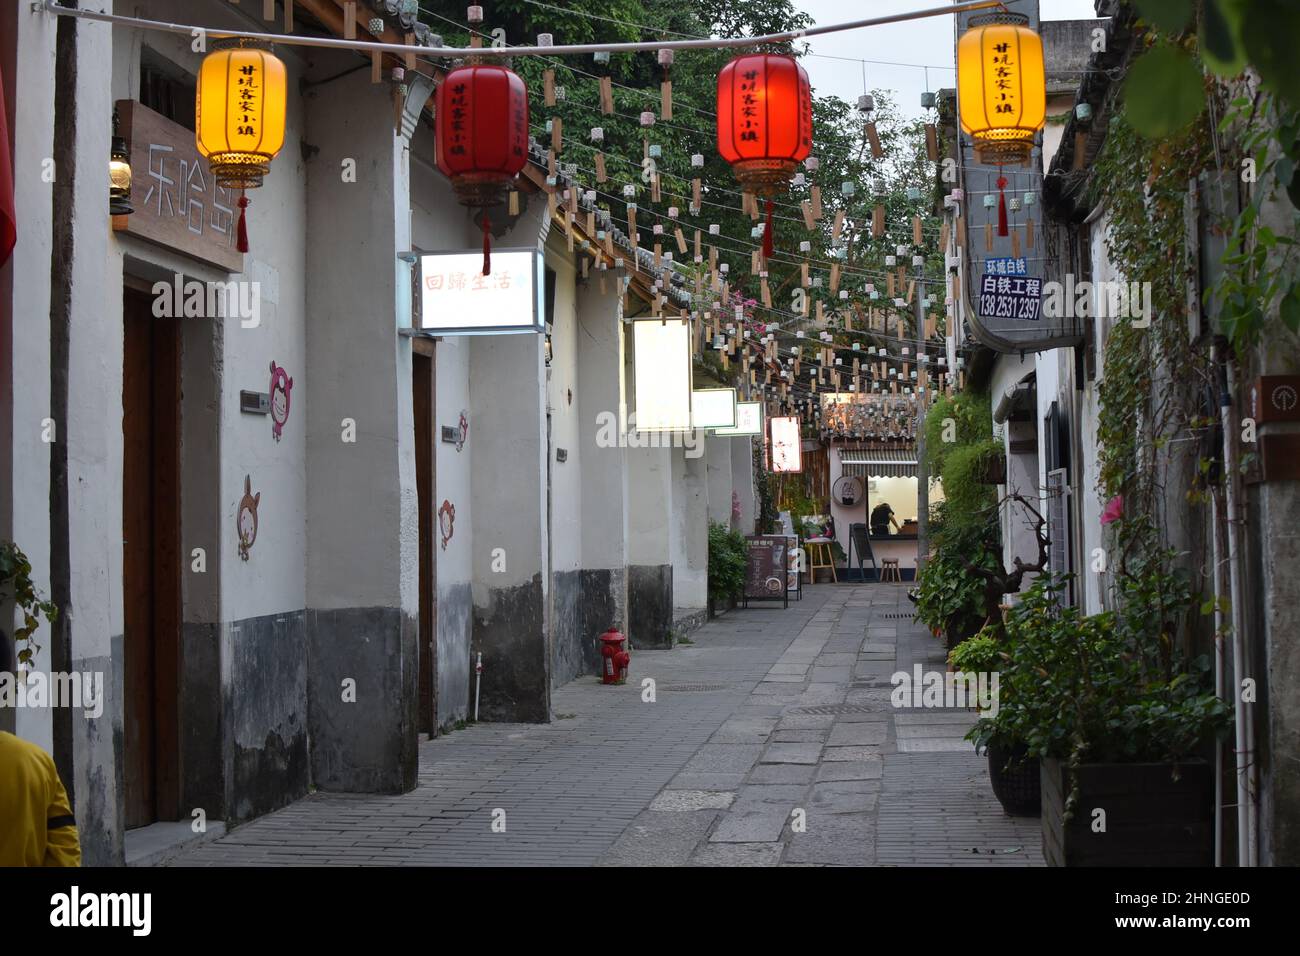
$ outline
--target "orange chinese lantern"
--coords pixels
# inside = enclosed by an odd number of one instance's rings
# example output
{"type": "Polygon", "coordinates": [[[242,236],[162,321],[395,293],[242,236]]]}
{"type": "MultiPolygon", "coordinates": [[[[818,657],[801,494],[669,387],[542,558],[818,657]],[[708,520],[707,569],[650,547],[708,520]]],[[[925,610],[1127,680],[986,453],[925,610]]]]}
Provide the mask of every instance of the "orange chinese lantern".
{"type": "Polygon", "coordinates": [[[799,163],[810,155],[812,146],[811,87],[806,73],[793,57],[767,54],[751,54],[732,59],[719,74],[717,92],[717,136],[719,153],[734,169],[738,180],[747,190],[767,199],[767,222],[764,230],[763,255],[770,258],[773,249],[773,194],[788,187],[799,163]]]}
{"type": "MultiPolygon", "coordinates": [[[[1028,18],[1021,14],[997,13],[973,17],[958,44],[958,97],[962,129],[973,138],[978,162],[997,166],[1025,163],[1031,156],[1037,133],[1045,123],[1045,70],[1041,38],[1028,25],[1028,18]]],[[[998,235],[1007,236],[1005,177],[999,177],[998,235]]]]}
{"type": "Polygon", "coordinates": [[[519,76],[504,66],[473,63],[450,71],[439,85],[436,94],[436,161],[439,168],[449,179],[462,205],[483,210],[482,222],[484,260],[483,275],[490,274],[490,221],[486,209],[501,202],[507,188],[527,162],[529,117],[526,86],[519,76]]]}
{"type": "Polygon", "coordinates": [[[196,144],[199,151],[208,160],[217,184],[224,188],[241,190],[237,249],[248,252],[245,212],[249,202],[242,190],[260,187],[272,161],[283,145],[285,133],[286,99],[286,75],[284,63],[267,50],[259,48],[248,41],[239,40],[206,56],[201,66],[196,89],[196,144]]]}

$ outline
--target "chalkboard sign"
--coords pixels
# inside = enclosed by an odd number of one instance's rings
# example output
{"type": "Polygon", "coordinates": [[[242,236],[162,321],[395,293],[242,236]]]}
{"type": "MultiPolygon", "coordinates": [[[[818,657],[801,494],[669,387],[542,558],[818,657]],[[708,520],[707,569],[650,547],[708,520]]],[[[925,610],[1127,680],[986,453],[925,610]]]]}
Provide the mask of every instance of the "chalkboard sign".
{"type": "Polygon", "coordinates": [[[747,537],[747,564],[743,597],[745,606],[752,600],[773,600],[782,602],[788,608],[788,585],[790,542],[784,535],[760,535],[747,537]]]}

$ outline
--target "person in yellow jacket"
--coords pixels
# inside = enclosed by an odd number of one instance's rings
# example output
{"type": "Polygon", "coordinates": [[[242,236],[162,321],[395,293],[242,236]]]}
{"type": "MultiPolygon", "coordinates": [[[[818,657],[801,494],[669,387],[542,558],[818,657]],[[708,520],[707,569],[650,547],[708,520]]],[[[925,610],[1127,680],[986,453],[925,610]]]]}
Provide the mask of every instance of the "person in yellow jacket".
{"type": "MultiPolygon", "coordinates": [[[[0,866],[81,866],[81,854],[75,818],[52,757],[40,747],[6,732],[0,732],[0,866]]],[[[15,665],[9,636],[0,630],[0,671],[14,672],[15,665]]]]}

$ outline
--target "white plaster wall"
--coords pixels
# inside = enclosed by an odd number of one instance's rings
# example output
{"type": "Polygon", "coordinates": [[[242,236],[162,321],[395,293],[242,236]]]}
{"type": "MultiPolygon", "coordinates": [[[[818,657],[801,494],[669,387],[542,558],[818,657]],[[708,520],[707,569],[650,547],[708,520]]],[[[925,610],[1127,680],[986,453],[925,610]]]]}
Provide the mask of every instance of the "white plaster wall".
{"type": "Polygon", "coordinates": [[[590,569],[623,569],[628,562],[627,541],[628,502],[626,498],[626,464],[624,447],[618,443],[597,444],[601,437],[602,412],[619,422],[624,389],[624,369],[621,297],[612,291],[601,294],[598,283],[589,282],[579,287],[577,340],[578,386],[575,403],[579,410],[578,434],[582,452],[582,519],[581,526],[583,567],[590,569]]]}
{"type": "Polygon", "coordinates": [[[736,526],[745,534],[754,534],[757,512],[757,506],[752,457],[753,439],[749,437],[733,437],[729,439],[732,459],[732,481],[739,500],[740,510],[740,517],[736,526]]]}
{"type": "Polygon", "coordinates": [[[546,265],[556,273],[552,339],[552,362],[547,377],[547,407],[551,416],[550,457],[551,494],[551,559],[554,572],[572,571],[582,567],[582,446],[577,395],[579,388],[576,303],[576,273],[572,257],[558,231],[550,233],[545,252],[546,265]],[[555,452],[561,448],[567,450],[567,460],[559,463],[555,452]]]}
{"type": "MultiPolygon", "coordinates": [[[[51,184],[42,181],[43,161],[49,156],[53,135],[55,76],[55,19],[29,13],[22,4],[0,14],[6,35],[0,45],[12,70],[6,69],[6,102],[13,145],[17,239],[10,261],[0,268],[0,292],[9,304],[13,338],[7,344],[0,333],[0,407],[9,413],[0,422],[0,536],[15,541],[31,561],[33,580],[44,595],[50,596],[49,489],[50,445],[42,439],[43,420],[50,416],[50,284],[48,279],[52,247],[51,184]]],[[[18,709],[15,733],[52,751],[52,723],[50,710],[18,709]]],[[[43,623],[35,634],[41,649],[34,662],[35,669],[49,672],[51,629],[43,623]]],[[[12,635],[12,621],[3,621],[4,630],[12,635]]],[[[65,440],[62,422],[55,437],[65,440]]]]}
{"type": "Polygon", "coordinates": [[[732,463],[729,443],[731,438],[710,434],[705,441],[706,452],[705,459],[707,472],[708,516],[710,523],[716,522],[730,527],[731,517],[732,463]]]}

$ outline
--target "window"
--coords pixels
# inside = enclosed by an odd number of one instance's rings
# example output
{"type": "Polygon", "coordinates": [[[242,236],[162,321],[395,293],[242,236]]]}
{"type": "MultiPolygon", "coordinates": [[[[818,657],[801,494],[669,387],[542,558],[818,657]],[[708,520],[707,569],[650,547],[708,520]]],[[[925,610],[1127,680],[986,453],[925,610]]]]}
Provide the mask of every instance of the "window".
{"type": "Polygon", "coordinates": [[[195,112],[196,78],[147,47],[142,47],[141,51],[139,103],[192,131],[195,127],[195,112]]]}

